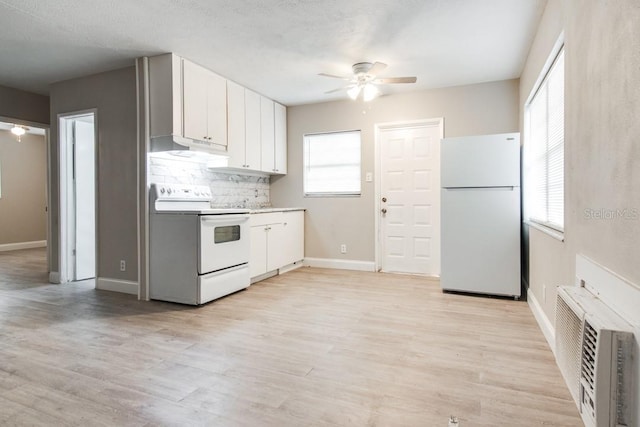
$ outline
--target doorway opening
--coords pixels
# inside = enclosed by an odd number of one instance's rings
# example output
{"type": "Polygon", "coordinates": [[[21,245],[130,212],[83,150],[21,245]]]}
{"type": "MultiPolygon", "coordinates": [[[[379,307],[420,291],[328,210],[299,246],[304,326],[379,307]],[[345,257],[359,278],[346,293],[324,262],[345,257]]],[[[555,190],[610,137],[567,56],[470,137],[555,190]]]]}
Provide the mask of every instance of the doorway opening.
{"type": "Polygon", "coordinates": [[[443,136],[443,118],[416,121],[379,124],[375,125],[376,135],[376,204],[376,270],[385,272],[415,274],[434,276],[440,276],[440,141],[443,136]]]}
{"type": "Polygon", "coordinates": [[[0,258],[0,282],[13,282],[17,274],[25,285],[43,284],[48,282],[49,239],[48,190],[48,125],[8,117],[0,116],[0,219],[0,258]],[[30,265],[30,269],[20,267],[30,265]]]}
{"type": "Polygon", "coordinates": [[[96,139],[96,110],[59,115],[59,119],[60,212],[60,282],[77,281],[95,278],[97,269],[96,230],[96,139]]]}

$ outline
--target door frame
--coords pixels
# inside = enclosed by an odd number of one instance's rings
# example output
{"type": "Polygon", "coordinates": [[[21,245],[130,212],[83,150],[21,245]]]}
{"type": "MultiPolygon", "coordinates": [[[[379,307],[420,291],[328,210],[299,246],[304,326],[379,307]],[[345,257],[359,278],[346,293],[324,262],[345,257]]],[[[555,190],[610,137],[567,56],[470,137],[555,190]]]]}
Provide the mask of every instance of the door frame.
{"type": "Polygon", "coordinates": [[[98,145],[98,112],[97,108],[89,109],[57,114],[58,140],[58,165],[59,213],[59,234],[58,251],[59,273],[59,283],[65,283],[70,281],[68,274],[71,260],[68,254],[70,219],[70,213],[67,208],[68,196],[67,168],[71,166],[67,162],[68,147],[67,140],[67,131],[66,126],[61,126],[62,121],[92,114],[94,121],[94,143],[95,147],[94,156],[94,166],[95,174],[94,185],[95,189],[94,212],[95,230],[94,245],[96,277],[97,280],[99,267],[98,260],[98,244],[97,231],[99,227],[98,220],[98,200],[99,196],[98,189],[98,175],[99,171],[98,166],[99,154],[98,145]]]}
{"type": "Polygon", "coordinates": [[[444,138],[444,117],[437,117],[435,118],[423,119],[407,121],[403,121],[376,123],[374,126],[374,159],[375,194],[374,211],[374,220],[376,236],[375,241],[375,271],[380,273],[382,264],[382,228],[379,214],[381,207],[381,177],[380,173],[381,169],[381,138],[382,132],[389,130],[406,129],[421,127],[438,126],[440,133],[440,139],[444,138]]]}

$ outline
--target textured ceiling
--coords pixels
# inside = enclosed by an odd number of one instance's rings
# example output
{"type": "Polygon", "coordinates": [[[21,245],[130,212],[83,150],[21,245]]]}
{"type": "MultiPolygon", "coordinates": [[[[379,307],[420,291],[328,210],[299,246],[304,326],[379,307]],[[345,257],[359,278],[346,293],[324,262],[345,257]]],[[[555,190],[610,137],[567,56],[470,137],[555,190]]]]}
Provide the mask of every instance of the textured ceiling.
{"type": "Polygon", "coordinates": [[[460,85],[519,77],[546,0],[141,0],[0,0],[0,84],[45,94],[50,83],[132,65],[135,57],[173,52],[190,59],[230,79],[287,105],[317,102],[346,97],[344,93],[325,95],[325,91],[340,87],[341,81],[316,75],[321,72],[344,75],[350,73],[351,63],[381,61],[390,65],[380,76],[417,76],[418,82],[413,85],[383,86],[383,93],[460,85]]]}

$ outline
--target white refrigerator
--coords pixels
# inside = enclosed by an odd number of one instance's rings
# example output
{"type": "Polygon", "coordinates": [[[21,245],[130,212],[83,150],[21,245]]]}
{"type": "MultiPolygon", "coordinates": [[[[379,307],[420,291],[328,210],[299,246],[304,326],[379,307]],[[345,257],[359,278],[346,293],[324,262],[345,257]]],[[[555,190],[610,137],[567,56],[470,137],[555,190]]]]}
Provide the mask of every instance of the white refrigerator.
{"type": "Polygon", "coordinates": [[[520,139],[517,133],[466,137],[446,138],[441,141],[441,284],[443,290],[483,294],[510,296],[519,298],[521,294],[520,205],[520,139]]]}

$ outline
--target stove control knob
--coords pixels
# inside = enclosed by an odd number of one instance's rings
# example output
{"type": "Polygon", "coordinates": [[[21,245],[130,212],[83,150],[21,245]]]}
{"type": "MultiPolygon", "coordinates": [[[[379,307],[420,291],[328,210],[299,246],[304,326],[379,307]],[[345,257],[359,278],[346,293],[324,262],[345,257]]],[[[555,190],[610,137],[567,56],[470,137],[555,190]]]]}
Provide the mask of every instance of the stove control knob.
{"type": "Polygon", "coordinates": [[[163,194],[165,193],[165,189],[164,187],[160,187],[160,193],[163,194]]]}
{"type": "Polygon", "coordinates": [[[167,194],[169,194],[169,196],[172,192],[171,188],[168,188],[167,190],[167,194]]]}

